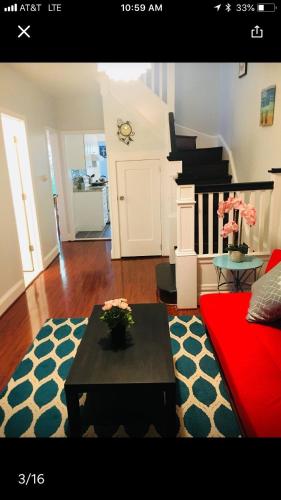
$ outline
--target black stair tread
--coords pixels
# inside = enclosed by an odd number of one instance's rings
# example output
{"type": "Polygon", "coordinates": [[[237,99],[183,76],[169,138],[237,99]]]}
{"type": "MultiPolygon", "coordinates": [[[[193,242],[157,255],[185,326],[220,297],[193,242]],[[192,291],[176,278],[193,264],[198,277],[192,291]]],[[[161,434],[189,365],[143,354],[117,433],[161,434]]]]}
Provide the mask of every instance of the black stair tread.
{"type": "Polygon", "coordinates": [[[159,291],[163,291],[168,293],[171,294],[176,293],[176,289],[175,268],[175,264],[165,263],[161,263],[156,266],[156,279],[157,287],[159,291]]]}
{"type": "Polygon", "coordinates": [[[219,175],[219,176],[228,174],[228,167],[229,163],[228,160],[224,160],[224,161],[213,163],[193,165],[186,165],[183,161],[182,172],[182,173],[188,175],[188,174],[195,175],[206,175],[204,176],[213,175],[219,175]]]}
{"type": "Polygon", "coordinates": [[[176,139],[177,137],[182,138],[190,138],[195,139],[198,137],[196,136],[186,135],[176,134],[176,139]]]}
{"type": "Polygon", "coordinates": [[[227,178],[228,174],[228,170],[227,169],[223,169],[220,171],[215,171],[205,172],[207,171],[201,172],[184,172],[181,174],[179,174],[179,178],[183,177],[192,180],[202,180],[206,179],[208,182],[208,179],[212,180],[214,179],[223,178],[227,178]]]}
{"type": "Polygon", "coordinates": [[[223,147],[215,147],[213,148],[208,148],[188,149],[179,151],[171,152],[168,157],[167,157],[169,161],[182,161],[186,164],[194,164],[211,163],[214,161],[218,161],[222,160],[222,155],[223,147]]]}
{"type": "Polygon", "coordinates": [[[210,172],[209,174],[206,172],[201,174],[199,173],[187,173],[179,174],[179,178],[184,178],[192,180],[202,180],[206,179],[208,181],[209,178],[211,180],[221,178],[226,178],[227,180],[228,172],[226,171],[222,171],[220,172],[210,172]]]}
{"type": "Polygon", "coordinates": [[[187,166],[198,168],[210,167],[210,168],[221,165],[227,165],[229,164],[229,160],[212,160],[205,163],[204,162],[200,163],[193,163],[195,164],[189,163],[189,165],[187,166]]]}
{"type": "MultiPolygon", "coordinates": [[[[212,152],[222,152],[223,148],[222,146],[215,146],[217,147],[203,148],[196,148],[196,152],[207,152],[205,153],[212,152]]],[[[180,154],[177,152],[171,152],[168,156],[180,154]]],[[[189,137],[187,136],[182,136],[185,137],[189,137]]]]}
{"type": "Polygon", "coordinates": [[[232,177],[231,175],[223,176],[223,177],[196,179],[180,174],[176,180],[176,183],[179,185],[191,184],[202,185],[206,185],[210,184],[211,185],[216,184],[214,185],[221,184],[226,184],[231,183],[232,177]]]}

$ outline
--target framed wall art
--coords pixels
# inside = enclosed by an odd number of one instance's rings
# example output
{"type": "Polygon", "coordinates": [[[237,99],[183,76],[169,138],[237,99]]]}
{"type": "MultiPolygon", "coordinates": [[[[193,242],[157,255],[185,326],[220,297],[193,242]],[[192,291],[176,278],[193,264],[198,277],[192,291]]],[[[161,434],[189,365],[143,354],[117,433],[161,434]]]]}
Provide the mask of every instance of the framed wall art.
{"type": "Polygon", "coordinates": [[[272,86],[266,88],[262,90],[261,94],[261,98],[260,121],[260,125],[263,126],[269,126],[273,125],[274,117],[275,100],[276,92],[276,85],[272,85],[272,86]]]}

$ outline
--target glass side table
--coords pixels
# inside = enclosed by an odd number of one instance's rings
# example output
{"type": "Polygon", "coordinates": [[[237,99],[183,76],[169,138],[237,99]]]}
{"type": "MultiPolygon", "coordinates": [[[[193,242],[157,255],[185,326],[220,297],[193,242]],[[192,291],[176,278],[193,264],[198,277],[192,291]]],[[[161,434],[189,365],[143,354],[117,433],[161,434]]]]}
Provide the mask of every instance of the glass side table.
{"type": "Polygon", "coordinates": [[[217,275],[218,286],[218,290],[225,285],[233,285],[234,292],[243,291],[243,287],[252,285],[248,281],[250,277],[252,277],[255,282],[257,278],[257,270],[259,271],[258,275],[263,264],[263,260],[259,258],[251,256],[245,256],[245,260],[239,263],[231,261],[231,260],[227,254],[217,256],[213,259],[213,263],[215,267],[217,275]],[[227,271],[230,271],[230,281],[229,276],[225,276],[227,271]]]}

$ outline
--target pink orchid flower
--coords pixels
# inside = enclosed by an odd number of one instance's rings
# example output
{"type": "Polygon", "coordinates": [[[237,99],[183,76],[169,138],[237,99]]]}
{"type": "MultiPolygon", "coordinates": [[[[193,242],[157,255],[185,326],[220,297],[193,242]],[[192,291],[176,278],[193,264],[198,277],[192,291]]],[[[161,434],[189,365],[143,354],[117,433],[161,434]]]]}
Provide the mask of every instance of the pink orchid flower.
{"type": "Polygon", "coordinates": [[[251,226],[255,225],[256,221],[256,209],[250,204],[246,205],[245,206],[241,212],[241,216],[245,219],[246,223],[251,226]]]}
{"type": "Polygon", "coordinates": [[[220,233],[223,238],[225,238],[230,234],[233,232],[238,232],[239,228],[237,223],[236,222],[232,220],[224,225],[220,233]]]}
{"type": "Polygon", "coordinates": [[[218,208],[217,213],[219,217],[223,217],[225,213],[229,213],[231,209],[237,209],[241,210],[244,208],[245,204],[241,198],[231,197],[230,197],[225,201],[220,201],[219,204],[218,208]]]}

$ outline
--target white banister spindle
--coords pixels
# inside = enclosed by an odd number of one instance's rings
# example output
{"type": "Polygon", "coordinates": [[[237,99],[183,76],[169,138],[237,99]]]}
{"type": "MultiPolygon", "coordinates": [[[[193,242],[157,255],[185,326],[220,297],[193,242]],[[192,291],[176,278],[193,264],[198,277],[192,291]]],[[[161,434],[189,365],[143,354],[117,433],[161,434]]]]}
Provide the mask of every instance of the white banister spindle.
{"type": "Polygon", "coordinates": [[[155,92],[155,63],[151,63],[151,82],[150,86],[152,91],[155,92]]]}
{"type": "Polygon", "coordinates": [[[163,63],[160,63],[159,66],[159,96],[162,100],[163,98],[163,63]]]}
{"type": "Polygon", "coordinates": [[[213,211],[213,193],[208,193],[208,253],[211,254],[213,253],[213,216],[214,218],[213,211]]]}
{"type": "Polygon", "coordinates": [[[142,79],[143,81],[146,86],[148,86],[148,71],[147,71],[143,74],[142,79]]]}
{"type": "MultiPolygon", "coordinates": [[[[249,239],[247,243],[248,244],[251,251],[255,250],[253,245],[255,230],[255,226],[252,226],[249,231],[249,239]]],[[[256,207],[256,195],[255,191],[251,191],[249,201],[249,203],[255,207],[256,207]]]]}
{"type": "Polygon", "coordinates": [[[270,215],[269,230],[269,246],[270,250],[277,248],[281,248],[281,216],[280,218],[281,211],[281,172],[271,170],[271,179],[274,183],[274,186],[271,199],[270,215]]]}
{"type": "MultiPolygon", "coordinates": [[[[221,217],[219,217],[218,222],[218,253],[220,253],[220,255],[223,251],[223,239],[220,234],[223,227],[223,218],[221,217]]],[[[219,193],[219,202],[223,201],[223,193],[219,193]]]]}
{"type": "MultiPolygon", "coordinates": [[[[249,246],[250,231],[250,227],[243,219],[242,226],[242,232],[240,236],[241,236],[241,243],[245,242],[249,246]]],[[[242,192],[240,195],[241,198],[244,203],[247,203],[247,200],[249,196],[248,192],[242,192]]],[[[241,221],[241,217],[240,215],[240,219],[241,221]]]]}
{"type": "Polygon", "coordinates": [[[269,251],[269,235],[270,215],[270,209],[271,203],[272,191],[271,190],[267,190],[266,192],[265,190],[265,199],[264,220],[264,242],[263,247],[265,251],[269,251]]]}
{"type": "Polygon", "coordinates": [[[176,263],[176,276],[177,298],[177,306],[180,308],[197,308],[197,256],[194,250],[194,235],[195,213],[195,185],[181,185],[177,187],[177,236],[176,263]]]}
{"type": "Polygon", "coordinates": [[[167,73],[168,63],[162,63],[162,86],[163,84],[162,93],[162,97],[163,101],[167,104],[167,73]]]}
{"type": "MultiPolygon", "coordinates": [[[[229,213],[228,219],[229,221],[233,220],[234,214],[233,209],[231,209],[229,213]]],[[[233,233],[231,233],[228,238],[228,244],[232,244],[233,242],[233,233]]],[[[233,192],[229,192],[229,197],[234,197],[235,195],[235,193],[233,192]]]]}
{"type": "Polygon", "coordinates": [[[259,214],[258,218],[259,222],[258,229],[258,251],[262,251],[263,249],[264,235],[264,222],[265,212],[264,214],[265,208],[265,192],[263,189],[259,194],[259,201],[258,214],[259,214]]]}
{"type": "Polygon", "coordinates": [[[200,255],[203,254],[203,194],[201,193],[199,194],[198,195],[198,229],[199,249],[199,253],[200,255]]]}
{"type": "MultiPolygon", "coordinates": [[[[239,232],[239,236],[241,239],[241,243],[243,243],[243,236],[240,232],[241,224],[241,214],[239,211],[238,222],[239,232]]],[[[245,192],[238,191],[240,192],[237,193],[237,197],[241,199],[243,203],[245,200],[245,192]]],[[[245,228],[245,224],[242,223],[242,233],[245,228]]]]}
{"type": "Polygon", "coordinates": [[[175,110],[175,63],[168,63],[167,72],[167,99],[168,111],[170,112],[174,112],[175,110]]]}

